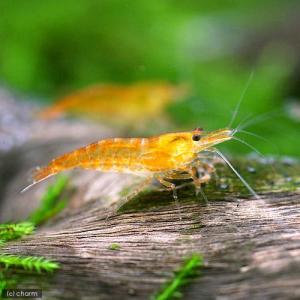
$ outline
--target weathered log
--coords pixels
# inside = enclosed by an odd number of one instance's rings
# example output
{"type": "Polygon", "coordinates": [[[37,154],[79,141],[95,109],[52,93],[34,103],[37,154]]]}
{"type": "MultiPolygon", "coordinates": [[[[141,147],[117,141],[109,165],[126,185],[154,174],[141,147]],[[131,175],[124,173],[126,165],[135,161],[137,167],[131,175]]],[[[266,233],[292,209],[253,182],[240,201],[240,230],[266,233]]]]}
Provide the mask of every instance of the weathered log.
{"type": "MultiPolygon", "coordinates": [[[[45,299],[147,299],[160,289],[161,285],[167,281],[186,256],[195,252],[204,255],[205,263],[200,275],[183,289],[184,299],[300,299],[300,225],[299,162],[289,159],[261,159],[251,158],[235,160],[235,164],[256,191],[260,193],[260,199],[249,198],[243,186],[222,163],[217,166],[219,181],[212,180],[204,189],[209,200],[207,204],[195,197],[193,186],[187,186],[179,191],[180,213],[169,191],[159,191],[156,186],[143,191],[126,203],[126,195],[131,193],[137,180],[134,176],[111,174],[105,174],[89,171],[76,171],[71,174],[71,185],[75,191],[69,195],[70,205],[60,214],[39,228],[35,234],[7,244],[1,251],[14,254],[44,256],[59,262],[62,267],[52,277],[31,277],[22,286],[43,287],[45,299]],[[124,204],[117,212],[112,204],[119,201],[124,204]],[[112,250],[112,243],[117,243],[121,249],[112,250]]],[[[18,191],[24,186],[27,170],[35,165],[43,164],[51,157],[73,147],[95,139],[95,130],[86,130],[91,126],[77,121],[69,122],[63,121],[56,139],[54,132],[50,141],[43,134],[3,153],[1,161],[1,221],[24,219],[37,205],[48,182],[44,182],[21,195],[18,191]],[[68,130],[76,125],[84,129],[85,134],[71,137],[68,130]]],[[[41,128],[40,124],[31,126],[31,133],[37,132],[41,128]]],[[[103,130],[97,138],[110,134],[103,130]]]]}

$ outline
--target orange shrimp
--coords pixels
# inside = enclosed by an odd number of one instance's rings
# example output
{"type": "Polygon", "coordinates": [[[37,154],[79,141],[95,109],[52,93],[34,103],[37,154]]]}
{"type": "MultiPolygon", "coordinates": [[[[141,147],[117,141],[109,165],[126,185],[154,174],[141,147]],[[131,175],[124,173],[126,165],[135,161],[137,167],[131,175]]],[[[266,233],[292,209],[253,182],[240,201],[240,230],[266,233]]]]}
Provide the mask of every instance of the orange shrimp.
{"type": "Polygon", "coordinates": [[[196,192],[200,190],[202,184],[210,180],[210,175],[213,170],[213,166],[205,162],[201,157],[201,152],[206,151],[217,153],[232,169],[236,173],[253,195],[256,195],[254,191],[233,167],[223,154],[213,146],[232,139],[236,131],[228,128],[207,133],[199,128],[192,131],[175,133],[168,133],[148,138],[119,138],[105,139],[78,149],[53,159],[47,166],[43,167],[36,172],[33,177],[33,183],[24,190],[37,183],[51,176],[63,171],[79,167],[85,169],[93,169],[105,172],[120,172],[127,173],[146,174],[157,179],[163,185],[173,191],[174,198],[177,199],[176,188],[175,184],[171,182],[174,179],[192,179],[196,188],[196,192]],[[196,170],[202,169],[200,176],[196,170]]]}
{"type": "Polygon", "coordinates": [[[166,105],[182,97],[187,94],[187,87],[180,85],[177,86],[166,82],[138,82],[131,85],[104,84],[91,86],[66,96],[59,100],[51,106],[43,110],[39,113],[39,117],[43,119],[50,119],[59,117],[65,114],[70,114],[90,117],[91,118],[112,121],[113,123],[130,124],[142,122],[151,118],[156,117],[161,114],[166,105]]]}

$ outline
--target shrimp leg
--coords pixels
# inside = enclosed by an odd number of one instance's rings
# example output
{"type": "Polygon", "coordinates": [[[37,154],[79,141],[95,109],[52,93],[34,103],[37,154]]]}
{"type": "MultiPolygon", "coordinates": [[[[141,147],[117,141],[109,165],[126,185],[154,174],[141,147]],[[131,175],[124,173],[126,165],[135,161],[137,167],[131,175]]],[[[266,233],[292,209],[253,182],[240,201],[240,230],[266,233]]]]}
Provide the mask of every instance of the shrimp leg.
{"type": "Polygon", "coordinates": [[[194,167],[192,167],[191,170],[190,170],[193,181],[195,188],[195,193],[197,198],[200,192],[205,203],[209,202],[208,201],[206,196],[203,191],[201,187],[202,185],[203,184],[209,181],[211,177],[210,174],[211,173],[205,172],[207,173],[202,173],[202,175],[203,176],[199,177],[199,172],[198,168],[194,167]]]}
{"type": "Polygon", "coordinates": [[[181,222],[182,219],[180,205],[179,205],[177,193],[176,189],[176,185],[175,184],[170,182],[166,180],[165,179],[165,175],[163,174],[156,174],[154,177],[164,186],[172,190],[173,194],[173,198],[174,198],[177,209],[179,213],[179,218],[181,222]]]}
{"type": "MultiPolygon", "coordinates": [[[[211,174],[214,170],[213,166],[209,164],[203,163],[200,164],[198,161],[197,166],[190,166],[185,168],[181,170],[176,170],[170,171],[160,175],[156,176],[156,178],[160,183],[173,191],[173,196],[175,190],[185,185],[175,186],[175,183],[171,183],[167,180],[185,180],[192,179],[196,189],[196,195],[198,195],[200,188],[201,190],[201,185],[208,182],[211,178],[211,174]]],[[[175,195],[174,198],[176,197],[175,195]]]]}
{"type": "MultiPolygon", "coordinates": [[[[176,186],[175,184],[170,182],[165,179],[165,174],[155,174],[155,176],[154,176],[161,184],[169,189],[171,189],[173,193],[173,197],[177,202],[178,198],[176,190],[176,186]]],[[[171,179],[170,177],[169,179],[171,179]]]]}
{"type": "MultiPolygon", "coordinates": [[[[195,192],[196,196],[198,196],[200,192],[202,196],[205,201],[205,203],[207,202],[207,198],[201,188],[201,185],[208,182],[211,178],[211,174],[214,170],[214,167],[212,165],[204,163],[200,163],[199,161],[195,164],[197,165],[190,166],[183,170],[177,171],[177,170],[169,172],[165,174],[164,173],[164,178],[171,179],[183,180],[186,179],[192,179],[195,187],[195,192]]],[[[161,183],[170,188],[172,188],[172,184],[167,181],[168,185],[165,184],[161,182],[161,183]]],[[[183,185],[175,187],[174,183],[173,190],[183,186],[183,185]]]]}

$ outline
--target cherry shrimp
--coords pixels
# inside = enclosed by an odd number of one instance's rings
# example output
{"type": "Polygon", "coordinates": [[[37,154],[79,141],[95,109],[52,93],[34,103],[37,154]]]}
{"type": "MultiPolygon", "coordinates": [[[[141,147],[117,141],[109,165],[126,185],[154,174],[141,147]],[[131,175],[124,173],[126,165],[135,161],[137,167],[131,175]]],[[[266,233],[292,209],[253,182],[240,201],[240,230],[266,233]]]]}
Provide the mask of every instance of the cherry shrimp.
{"type": "Polygon", "coordinates": [[[129,85],[113,84],[100,84],[87,87],[57,100],[54,104],[42,110],[38,114],[39,118],[48,120],[67,115],[72,115],[91,118],[97,120],[110,121],[114,124],[119,124],[123,126],[129,124],[138,124],[155,117],[162,115],[164,110],[167,105],[178,100],[182,100],[189,92],[189,88],[184,84],[177,85],[162,81],[149,81],[147,82],[138,82],[129,85]]]}
{"type": "Polygon", "coordinates": [[[177,199],[176,186],[171,181],[177,179],[192,179],[198,193],[201,189],[201,185],[209,181],[214,170],[214,166],[201,159],[201,153],[206,151],[218,154],[231,168],[242,181],[251,193],[256,196],[256,193],[233,167],[225,156],[213,146],[232,139],[236,131],[228,128],[206,133],[199,127],[192,131],[173,133],[168,133],[148,138],[119,138],[105,139],[67,153],[52,160],[48,165],[37,170],[33,177],[33,183],[24,189],[24,191],[47,178],[63,171],[78,168],[98,170],[104,172],[115,172],[130,173],[153,176],[164,186],[172,190],[174,198],[177,199]],[[198,170],[202,170],[199,178],[198,170]]]}
{"type": "Polygon", "coordinates": [[[213,164],[206,162],[204,153],[208,153],[217,154],[232,170],[236,174],[253,196],[259,198],[257,194],[232,165],[226,157],[215,146],[218,144],[234,139],[243,142],[243,141],[233,136],[241,129],[241,125],[234,129],[230,128],[236,116],[245,92],[252,77],[250,77],[247,84],[234,112],[229,127],[211,132],[206,132],[201,128],[197,128],[191,131],[171,133],[167,133],[147,138],[115,138],[105,139],[67,153],[54,159],[47,165],[37,170],[33,176],[33,183],[26,187],[23,191],[53,175],[57,174],[65,170],[77,168],[98,170],[102,172],[114,172],[131,173],[150,176],[148,177],[156,179],[165,187],[173,191],[173,197],[177,200],[177,186],[171,181],[189,179],[193,181],[197,193],[202,192],[201,186],[209,181],[214,170],[213,164]]]}

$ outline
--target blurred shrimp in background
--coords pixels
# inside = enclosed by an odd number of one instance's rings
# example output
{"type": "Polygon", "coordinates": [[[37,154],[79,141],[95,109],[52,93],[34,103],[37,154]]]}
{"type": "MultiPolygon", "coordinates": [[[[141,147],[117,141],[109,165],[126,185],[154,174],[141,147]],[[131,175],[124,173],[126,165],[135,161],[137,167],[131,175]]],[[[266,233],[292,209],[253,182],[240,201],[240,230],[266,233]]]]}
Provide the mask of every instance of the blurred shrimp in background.
{"type": "MultiPolygon", "coordinates": [[[[0,5],[0,86],[25,95],[17,98],[36,99],[41,107],[50,106],[41,113],[46,119],[65,115],[97,120],[93,125],[100,126],[102,121],[125,131],[131,137],[131,129],[138,129],[139,135],[156,134],[160,132],[187,130],[199,126],[211,131],[226,126],[250,74],[254,70],[254,76],[240,107],[237,121],[270,113],[270,118],[254,124],[248,130],[270,140],[269,144],[250,135],[247,140],[265,154],[274,154],[274,145],[278,145],[280,155],[299,155],[300,53],[299,49],[300,23],[300,0],[282,1],[278,0],[224,1],[218,3],[206,0],[173,1],[159,0],[150,1],[114,0],[86,0],[36,1],[1,0],[0,5]],[[189,87],[186,95],[185,84],[189,87]]],[[[233,143],[226,145],[231,153],[244,153],[249,151],[233,143]]],[[[11,124],[0,130],[7,132],[16,127],[11,124]]],[[[20,126],[15,131],[19,135],[26,126],[20,126]]]]}
{"type": "Polygon", "coordinates": [[[148,299],[151,293],[162,284],[162,294],[153,294],[153,299],[164,299],[182,295],[176,288],[187,282],[193,283],[185,292],[184,299],[244,299],[299,298],[299,214],[300,100],[300,0],[232,0],[228,1],[194,0],[42,0],[0,0],[0,222],[31,221],[41,214],[49,223],[40,228],[34,236],[2,246],[16,255],[20,264],[2,262],[0,266],[0,290],[25,284],[43,289],[47,299],[148,299]],[[53,278],[22,255],[38,255],[59,261],[61,269],[53,278]],[[154,178],[173,191],[173,199],[177,198],[175,188],[187,187],[180,190],[180,204],[174,203],[171,195],[151,188],[148,179],[154,178]],[[203,254],[195,270],[188,261],[177,273],[180,260],[195,251],[203,254]],[[22,188],[31,186],[31,169],[35,183],[64,171],[72,174],[47,180],[25,193],[20,193],[22,188]],[[186,185],[193,182],[204,202],[195,199],[186,185]],[[257,200],[247,199],[242,184],[255,196],[257,200]],[[249,152],[264,156],[261,160],[246,157],[249,152]],[[190,280],[197,272],[201,275],[194,283],[190,280]],[[37,278],[33,270],[41,271],[37,278]],[[241,182],[234,181],[237,174],[241,182]],[[231,143],[220,143],[230,139],[231,143]]]}
{"type": "Polygon", "coordinates": [[[188,89],[186,85],[173,85],[166,82],[139,82],[130,85],[110,84],[94,85],[71,94],[59,99],[54,104],[40,112],[39,117],[43,119],[51,119],[60,117],[64,115],[69,115],[88,118],[102,122],[107,122],[114,125],[138,129],[137,127],[145,125],[154,119],[159,120],[165,120],[164,112],[167,105],[175,101],[180,100],[187,95],[188,89]]]}

